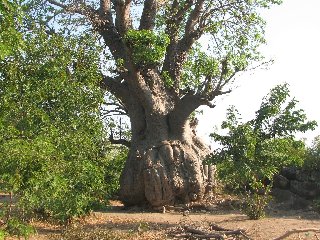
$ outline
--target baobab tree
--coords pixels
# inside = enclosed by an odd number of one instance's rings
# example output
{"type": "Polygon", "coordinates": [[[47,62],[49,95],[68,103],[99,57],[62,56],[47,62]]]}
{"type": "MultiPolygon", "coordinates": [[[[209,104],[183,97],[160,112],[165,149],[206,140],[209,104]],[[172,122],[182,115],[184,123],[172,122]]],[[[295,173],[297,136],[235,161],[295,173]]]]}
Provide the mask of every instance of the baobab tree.
{"type": "Polygon", "coordinates": [[[74,17],[82,16],[101,37],[106,47],[111,54],[115,67],[112,73],[106,71],[102,72],[101,87],[113,95],[130,118],[131,126],[131,138],[130,143],[122,141],[131,148],[121,177],[120,198],[127,205],[147,203],[154,207],[181,202],[188,202],[200,199],[205,195],[206,183],[202,162],[210,150],[196,135],[189,117],[197,108],[204,105],[214,108],[213,100],[217,97],[230,92],[232,84],[239,72],[246,70],[262,59],[257,48],[264,43],[264,22],[259,15],[261,9],[268,8],[273,4],[280,4],[280,0],[144,0],[96,0],[47,0],[41,3],[47,10],[70,15],[74,17]]]}

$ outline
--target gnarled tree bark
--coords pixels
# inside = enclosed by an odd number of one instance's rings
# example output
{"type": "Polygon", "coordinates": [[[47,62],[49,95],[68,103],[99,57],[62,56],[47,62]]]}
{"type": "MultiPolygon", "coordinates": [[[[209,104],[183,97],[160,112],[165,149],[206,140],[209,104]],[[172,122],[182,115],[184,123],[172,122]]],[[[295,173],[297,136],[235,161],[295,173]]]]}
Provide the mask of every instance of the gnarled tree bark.
{"type": "MultiPolygon", "coordinates": [[[[183,66],[194,43],[207,31],[215,31],[216,26],[223,26],[224,32],[220,32],[216,37],[222,37],[229,34],[228,39],[232,42],[230,37],[246,39],[250,29],[249,24],[257,24],[252,21],[252,12],[259,4],[254,2],[238,0],[234,1],[223,1],[193,0],[181,1],[173,0],[169,1],[157,0],[140,1],[128,0],[100,0],[98,10],[95,4],[90,5],[83,1],[73,0],[68,1],[48,0],[50,4],[67,12],[85,16],[96,31],[100,34],[111,53],[114,60],[122,63],[116,77],[104,76],[101,82],[101,87],[109,91],[120,101],[131,121],[132,135],[131,143],[125,143],[131,148],[121,178],[120,198],[127,205],[147,203],[155,207],[180,202],[188,202],[203,198],[208,182],[202,163],[206,155],[210,152],[208,147],[199,140],[194,130],[190,126],[189,117],[200,105],[215,106],[209,102],[218,96],[230,92],[222,90],[232,79],[237,72],[244,70],[245,61],[238,65],[228,59],[228,54],[222,51],[221,55],[217,56],[218,65],[215,74],[205,73],[200,84],[192,89],[186,88],[181,88],[183,66]],[[163,60],[156,66],[138,66],[133,57],[133,46],[126,42],[126,34],[130,30],[150,32],[156,28],[157,16],[160,12],[165,15],[163,31],[167,34],[169,40],[163,60]],[[132,20],[131,16],[133,7],[142,7],[142,11],[139,26],[133,26],[139,22],[132,20]],[[166,84],[167,77],[171,80],[173,84],[166,84]]],[[[242,47],[239,52],[243,58],[242,47]]]]}

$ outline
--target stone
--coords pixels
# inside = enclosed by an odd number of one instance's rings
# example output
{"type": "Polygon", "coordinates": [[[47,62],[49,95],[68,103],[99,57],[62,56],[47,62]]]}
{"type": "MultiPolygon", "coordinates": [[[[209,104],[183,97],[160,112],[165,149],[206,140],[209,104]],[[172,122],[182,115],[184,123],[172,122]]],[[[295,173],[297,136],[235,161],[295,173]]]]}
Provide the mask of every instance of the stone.
{"type": "Polygon", "coordinates": [[[274,188],[287,189],[289,188],[289,183],[290,183],[288,179],[282,175],[278,174],[276,174],[273,179],[273,186],[274,188]]]}
{"type": "Polygon", "coordinates": [[[311,181],[315,182],[320,183],[320,171],[318,170],[313,170],[315,171],[311,171],[310,176],[310,181],[311,181]]]}
{"type": "Polygon", "coordinates": [[[277,202],[281,202],[292,201],[294,197],[294,195],[291,191],[287,190],[285,190],[276,188],[272,190],[272,195],[275,201],[277,202]]]}
{"type": "Polygon", "coordinates": [[[290,182],[290,190],[294,193],[304,198],[309,199],[313,199],[320,195],[320,189],[318,185],[318,184],[311,182],[302,182],[295,180],[294,180],[290,182]]]}
{"type": "Polygon", "coordinates": [[[278,209],[287,210],[291,209],[296,210],[303,209],[307,209],[311,206],[311,201],[305,199],[295,194],[288,190],[278,189],[273,189],[272,194],[273,198],[275,201],[274,208],[278,209]]]}
{"type": "Polygon", "coordinates": [[[297,170],[296,173],[296,180],[301,181],[299,182],[304,182],[309,181],[309,172],[307,171],[301,170],[297,170]]]}
{"type": "Polygon", "coordinates": [[[301,197],[297,196],[297,197],[293,199],[291,206],[291,208],[295,210],[304,209],[308,209],[311,204],[311,202],[301,197]]]}
{"type": "Polygon", "coordinates": [[[280,176],[281,175],[285,177],[290,180],[296,180],[296,175],[297,171],[296,167],[287,167],[283,168],[280,172],[280,176]]]}

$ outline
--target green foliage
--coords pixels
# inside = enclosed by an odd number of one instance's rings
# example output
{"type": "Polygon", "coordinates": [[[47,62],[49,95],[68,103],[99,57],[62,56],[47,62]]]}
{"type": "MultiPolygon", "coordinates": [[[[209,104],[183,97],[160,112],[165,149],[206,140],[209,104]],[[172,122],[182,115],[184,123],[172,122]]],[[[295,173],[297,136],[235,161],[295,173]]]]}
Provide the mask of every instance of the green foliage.
{"type": "Polygon", "coordinates": [[[122,170],[124,167],[125,161],[127,157],[128,152],[127,148],[122,147],[120,148],[111,147],[113,148],[109,149],[108,153],[105,159],[105,181],[107,185],[106,187],[107,189],[107,198],[111,198],[117,195],[120,185],[119,181],[122,170]]]}
{"type": "Polygon", "coordinates": [[[16,1],[2,0],[0,3],[0,61],[1,61],[11,54],[14,50],[19,48],[19,46],[23,44],[22,39],[22,34],[17,31],[17,27],[20,25],[22,13],[20,8],[16,1]]]}
{"type": "Polygon", "coordinates": [[[195,90],[197,89],[203,79],[203,76],[206,76],[208,78],[214,78],[219,76],[220,72],[219,68],[220,64],[219,60],[209,56],[198,48],[194,48],[191,52],[188,59],[184,65],[181,84],[181,88],[189,88],[195,90]]]}
{"type": "Polygon", "coordinates": [[[165,86],[169,87],[173,87],[174,83],[173,79],[172,79],[167,71],[163,71],[161,75],[162,75],[162,78],[165,84],[165,86]]]}
{"type": "Polygon", "coordinates": [[[222,135],[215,133],[210,135],[221,144],[221,148],[217,150],[210,160],[218,165],[218,175],[228,184],[237,189],[242,189],[246,186],[255,187],[267,179],[271,180],[273,175],[283,166],[292,165],[302,165],[305,155],[305,144],[301,141],[295,140],[293,134],[298,131],[303,132],[309,129],[314,129],[316,122],[312,121],[307,121],[303,109],[296,110],[296,100],[286,101],[289,96],[289,91],[286,84],[280,85],[271,90],[270,94],[263,99],[260,109],[256,113],[255,119],[244,123],[241,122],[239,113],[233,107],[228,110],[227,119],[222,124],[222,129],[228,129],[228,135],[222,135]]]}
{"type": "Polygon", "coordinates": [[[27,219],[36,213],[63,223],[74,217],[88,213],[94,205],[104,200],[107,192],[105,181],[106,161],[104,128],[99,115],[99,108],[103,101],[103,94],[99,87],[100,75],[98,70],[100,58],[98,54],[100,47],[96,45],[94,35],[90,34],[84,36],[80,39],[71,37],[66,38],[57,34],[47,35],[45,31],[41,29],[32,31],[24,35],[26,43],[20,50],[14,51],[8,59],[0,62],[0,180],[1,184],[0,191],[5,192],[12,192],[17,199],[16,207],[21,213],[21,219],[27,219]]]}
{"type": "MultiPolygon", "coordinates": [[[[25,240],[29,239],[30,236],[34,234],[35,234],[36,230],[31,226],[20,221],[19,219],[15,218],[10,218],[6,224],[6,231],[8,234],[16,236],[20,239],[21,235],[25,240]]],[[[1,236],[0,234],[0,238],[1,240],[1,236]]]]}
{"type": "Polygon", "coordinates": [[[320,170],[320,136],[316,136],[318,137],[315,137],[312,143],[311,147],[308,148],[307,153],[306,159],[304,163],[304,168],[312,170],[320,170]]]}
{"type": "Polygon", "coordinates": [[[257,220],[265,217],[265,209],[271,199],[270,192],[270,187],[265,193],[261,194],[254,192],[255,193],[250,193],[250,192],[244,197],[244,201],[245,203],[242,210],[249,218],[253,220],[257,220]]]}
{"type": "Polygon", "coordinates": [[[136,65],[142,67],[151,67],[160,64],[163,59],[167,45],[169,44],[169,39],[167,35],[163,33],[157,34],[150,30],[130,30],[125,34],[125,39],[128,45],[131,47],[133,60],[136,65]]]}
{"type": "Polygon", "coordinates": [[[222,135],[215,133],[210,135],[221,144],[221,148],[217,150],[210,160],[217,164],[218,175],[224,182],[235,190],[240,190],[245,191],[243,211],[248,215],[250,219],[258,219],[265,216],[265,208],[271,199],[269,195],[271,185],[267,185],[266,181],[272,181],[273,177],[282,167],[290,165],[301,166],[305,158],[306,150],[305,143],[294,139],[294,133],[299,132],[304,132],[310,129],[314,129],[316,122],[307,120],[303,110],[296,108],[297,101],[294,99],[288,101],[289,91],[287,84],[277,86],[271,90],[268,96],[264,98],[255,118],[247,122],[241,122],[241,117],[237,110],[233,107],[228,109],[227,118],[222,124],[222,128],[228,130],[228,135],[222,135]]]}
{"type": "Polygon", "coordinates": [[[0,240],[4,240],[6,235],[6,232],[5,231],[0,229],[0,240]]]}

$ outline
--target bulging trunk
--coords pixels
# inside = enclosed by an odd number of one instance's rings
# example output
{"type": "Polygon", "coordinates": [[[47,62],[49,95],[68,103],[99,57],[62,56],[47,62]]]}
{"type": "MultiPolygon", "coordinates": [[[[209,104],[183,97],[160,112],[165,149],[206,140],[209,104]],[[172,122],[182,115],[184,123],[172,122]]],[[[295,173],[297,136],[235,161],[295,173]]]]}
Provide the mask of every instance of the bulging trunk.
{"type": "Polygon", "coordinates": [[[186,203],[203,198],[211,184],[212,179],[209,180],[202,162],[210,152],[208,147],[197,138],[194,131],[189,126],[188,120],[184,126],[169,127],[168,123],[165,119],[157,118],[150,122],[146,121],[147,130],[144,133],[144,137],[133,135],[137,139],[132,139],[132,145],[120,181],[120,197],[125,205],[149,205],[156,207],[181,203],[186,203]],[[178,131],[183,134],[177,134],[178,131]]]}

